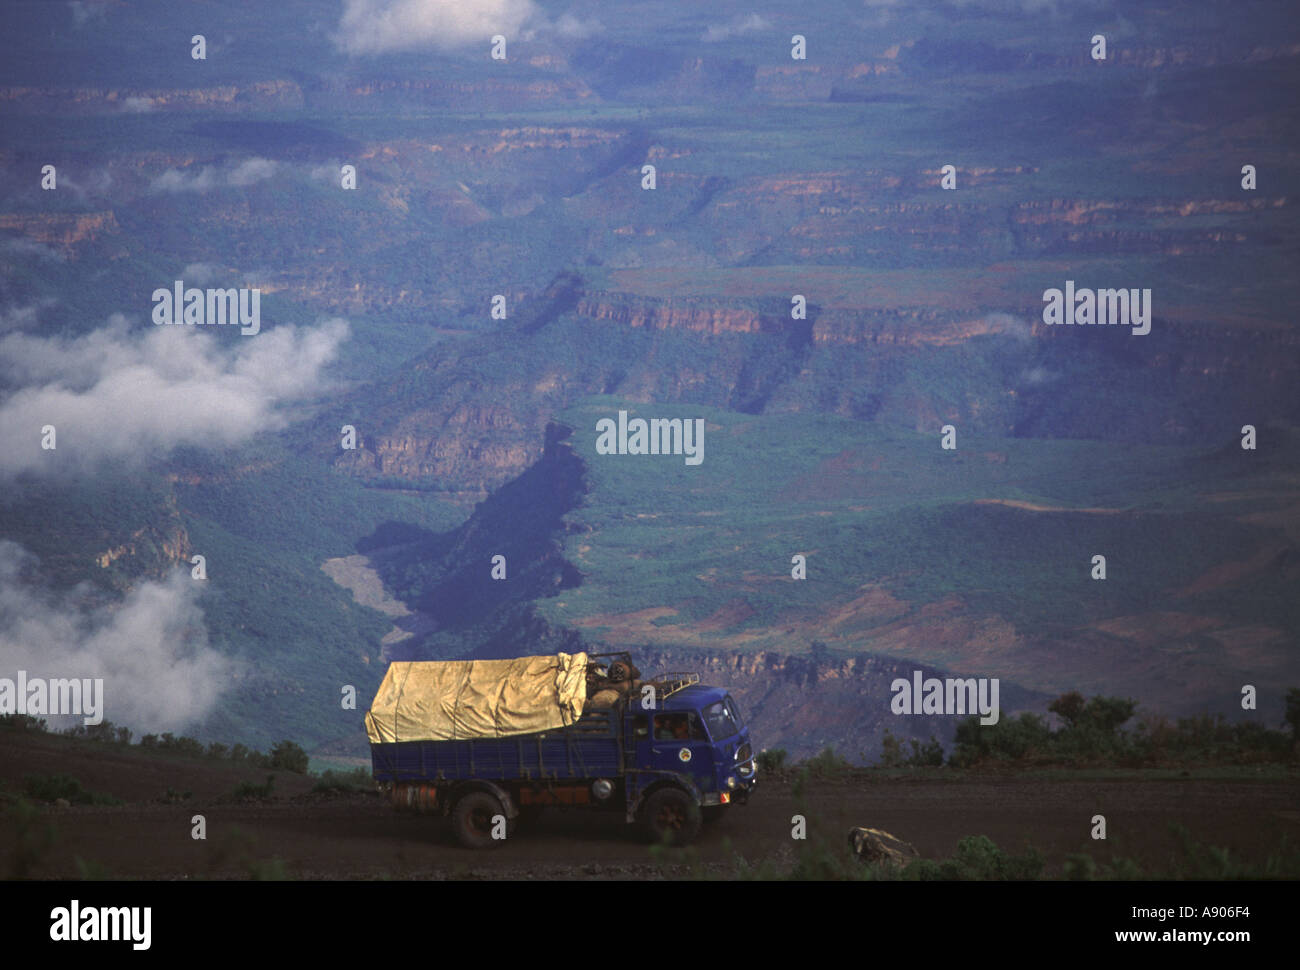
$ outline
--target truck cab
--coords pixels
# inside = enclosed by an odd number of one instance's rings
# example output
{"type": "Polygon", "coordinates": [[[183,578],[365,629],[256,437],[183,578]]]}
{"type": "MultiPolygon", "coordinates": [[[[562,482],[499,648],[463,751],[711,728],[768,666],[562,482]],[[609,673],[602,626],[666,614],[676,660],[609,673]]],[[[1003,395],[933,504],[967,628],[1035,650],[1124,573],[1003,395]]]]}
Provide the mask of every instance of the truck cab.
{"type": "Polygon", "coordinates": [[[750,738],[736,702],[725,689],[694,684],[672,691],[651,709],[635,700],[626,707],[626,733],[632,753],[628,767],[630,810],[635,810],[637,788],[644,790],[675,777],[695,788],[707,821],[718,816],[725,805],[746,801],[757,782],[756,762],[750,738]]]}

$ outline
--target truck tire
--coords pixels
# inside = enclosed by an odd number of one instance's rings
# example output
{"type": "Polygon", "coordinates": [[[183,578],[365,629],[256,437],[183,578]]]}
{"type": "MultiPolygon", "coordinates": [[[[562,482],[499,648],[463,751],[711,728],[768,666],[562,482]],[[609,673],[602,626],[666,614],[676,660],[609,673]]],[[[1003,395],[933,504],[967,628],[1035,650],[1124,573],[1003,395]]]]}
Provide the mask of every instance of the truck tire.
{"type": "Polygon", "coordinates": [[[642,807],[643,826],[651,840],[657,843],[666,842],[671,845],[679,846],[688,844],[696,838],[702,826],[702,816],[700,808],[687,792],[679,788],[667,787],[653,792],[642,807]]]}
{"type": "Polygon", "coordinates": [[[456,803],[452,814],[453,826],[457,839],[463,846],[473,849],[500,848],[514,831],[513,820],[506,821],[506,839],[493,838],[494,816],[505,816],[505,811],[499,800],[487,791],[472,791],[461,797],[456,803]]]}

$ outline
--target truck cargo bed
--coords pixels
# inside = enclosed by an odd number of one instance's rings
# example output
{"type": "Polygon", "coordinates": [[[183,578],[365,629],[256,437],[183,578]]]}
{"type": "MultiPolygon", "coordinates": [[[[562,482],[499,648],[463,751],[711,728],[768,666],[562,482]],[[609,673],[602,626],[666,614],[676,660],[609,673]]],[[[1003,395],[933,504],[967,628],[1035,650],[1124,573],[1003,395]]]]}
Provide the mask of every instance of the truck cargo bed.
{"type": "Polygon", "coordinates": [[[370,744],[374,777],[379,782],[453,781],[472,778],[499,780],[582,779],[617,775],[624,767],[616,719],[622,716],[621,710],[589,711],[570,727],[512,737],[451,741],[407,741],[370,744]]]}

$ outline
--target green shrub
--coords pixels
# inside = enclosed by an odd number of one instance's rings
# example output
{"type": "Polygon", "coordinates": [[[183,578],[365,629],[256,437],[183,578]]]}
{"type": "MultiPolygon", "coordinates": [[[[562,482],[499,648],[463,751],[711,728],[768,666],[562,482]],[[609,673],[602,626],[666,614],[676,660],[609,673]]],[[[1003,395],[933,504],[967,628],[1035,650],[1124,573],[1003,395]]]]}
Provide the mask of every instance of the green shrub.
{"type": "Polygon", "coordinates": [[[1170,855],[1167,868],[1143,870],[1134,859],[1115,857],[1108,863],[1098,863],[1086,854],[1078,853],[1067,856],[1063,869],[1065,878],[1084,881],[1133,881],[1141,879],[1153,879],[1170,881],[1293,880],[1300,878],[1300,851],[1284,837],[1276,850],[1260,862],[1238,861],[1228,849],[1195,841],[1185,827],[1172,823],[1170,827],[1180,846],[1180,851],[1170,855]]]}
{"type": "Polygon", "coordinates": [[[832,778],[840,776],[847,770],[852,767],[850,763],[836,754],[831,746],[826,746],[819,754],[800,763],[800,767],[812,777],[819,778],[832,778]]]}
{"type": "Polygon", "coordinates": [[[283,740],[274,746],[271,751],[268,768],[283,770],[305,775],[308,771],[309,757],[306,751],[295,743],[289,740],[283,740]]]}
{"type": "Polygon", "coordinates": [[[1044,859],[1038,851],[1032,848],[1019,856],[1006,853],[986,836],[971,836],[961,839],[954,855],[946,860],[938,861],[919,859],[908,864],[901,874],[903,879],[917,879],[923,881],[1024,881],[1040,878],[1044,865],[1044,859]]]}
{"type": "Polygon", "coordinates": [[[775,748],[760,751],[756,759],[758,768],[766,774],[779,774],[784,768],[788,753],[783,749],[775,748]]]}
{"type": "Polygon", "coordinates": [[[10,714],[0,715],[0,729],[7,729],[27,733],[44,733],[47,729],[47,721],[26,714],[12,713],[10,714]]]}
{"type": "Polygon", "coordinates": [[[57,774],[45,776],[30,775],[25,778],[25,795],[36,801],[52,803],[62,799],[72,804],[120,805],[122,801],[111,796],[86,790],[77,779],[66,775],[57,774]]]}
{"type": "Polygon", "coordinates": [[[940,766],[944,763],[944,754],[942,745],[933,734],[925,745],[914,738],[907,739],[911,748],[910,753],[904,753],[903,739],[895,736],[886,728],[882,741],[882,750],[880,766],[888,768],[907,767],[940,766]]]}
{"type": "Polygon", "coordinates": [[[158,742],[158,747],[169,752],[187,757],[200,758],[205,755],[206,750],[203,744],[194,738],[185,736],[177,737],[170,733],[163,733],[158,742]]]}
{"type": "Polygon", "coordinates": [[[55,848],[58,841],[57,829],[38,807],[25,800],[18,799],[7,808],[4,814],[13,826],[13,836],[7,853],[6,868],[3,874],[4,879],[17,880],[31,878],[45,857],[55,848]]]}
{"type": "Polygon", "coordinates": [[[1014,718],[1004,718],[994,725],[981,725],[978,716],[974,715],[958,724],[955,734],[955,747],[950,759],[951,764],[962,767],[988,760],[1022,760],[1049,750],[1052,740],[1052,734],[1044,718],[1031,712],[1025,712],[1014,718]]]}
{"type": "MultiPolygon", "coordinates": [[[[1048,708],[1062,719],[1062,726],[1053,732],[1043,718],[1030,712],[989,725],[981,725],[975,715],[958,724],[950,764],[963,767],[986,762],[1016,762],[1032,764],[1101,764],[1140,767],[1156,765],[1167,761],[1230,764],[1254,764],[1262,762],[1285,762],[1295,757],[1294,740],[1280,731],[1272,730],[1257,721],[1228,722],[1223,715],[1201,715],[1178,719],[1174,725],[1161,716],[1143,715],[1131,731],[1123,726],[1135,716],[1136,703],[1128,698],[1096,697],[1086,700],[1075,691],[1055,699],[1048,708]]],[[[885,759],[901,759],[901,748],[896,741],[885,749],[885,759]]]]}
{"type": "Polygon", "coordinates": [[[342,793],[367,792],[375,790],[375,783],[370,771],[359,767],[347,772],[337,772],[329,769],[323,772],[313,789],[314,793],[342,793]]]}
{"type": "Polygon", "coordinates": [[[275,779],[274,775],[268,775],[265,784],[258,784],[250,782],[243,782],[236,786],[232,793],[231,798],[235,800],[257,799],[262,800],[272,799],[275,779]]]}
{"type": "Polygon", "coordinates": [[[78,724],[64,731],[64,735],[100,743],[120,744],[127,745],[131,743],[132,733],[129,728],[119,727],[110,721],[105,720],[95,725],[78,724]]]}

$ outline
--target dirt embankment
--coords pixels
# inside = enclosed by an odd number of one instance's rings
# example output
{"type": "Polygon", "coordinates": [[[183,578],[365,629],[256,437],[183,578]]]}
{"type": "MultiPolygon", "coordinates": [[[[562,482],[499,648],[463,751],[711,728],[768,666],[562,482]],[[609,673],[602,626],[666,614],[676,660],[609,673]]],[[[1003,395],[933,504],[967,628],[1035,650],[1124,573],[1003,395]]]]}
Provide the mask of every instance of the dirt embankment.
{"type": "Polygon", "coordinates": [[[87,787],[125,800],[123,805],[42,807],[34,824],[0,812],[0,862],[8,876],[15,851],[48,823],[54,836],[30,870],[37,878],[76,878],[85,870],[110,878],[242,878],[269,872],[297,879],[620,879],[688,876],[692,859],[713,875],[731,874],[738,855],[751,863],[792,861],[799,846],[792,837],[794,815],[806,815],[810,831],[838,852],[853,825],[880,827],[914,844],[924,857],[945,859],[965,836],[985,835],[1009,853],[1032,846],[1045,856],[1048,876],[1059,875],[1066,855],[1085,852],[1102,865],[1116,856],[1131,858],[1150,871],[1163,869],[1183,851],[1170,824],[1184,825],[1198,843],[1226,848],[1241,863],[1260,863],[1275,853],[1284,838],[1300,838],[1300,779],[1296,775],[1224,773],[1222,777],[1156,777],[1120,772],[1062,777],[926,775],[901,778],[864,770],[810,783],[805,799],[797,798],[789,779],[764,778],[751,801],[706,829],[688,855],[676,851],[660,861],[616,815],[553,811],[520,830],[498,851],[474,852],[456,846],[446,819],[399,813],[374,794],[314,795],[310,778],[277,772],[276,797],[266,801],[234,801],[230,793],[240,779],[264,780],[265,772],[234,769],[226,764],[67,744],[63,739],[19,736],[0,745],[0,783],[7,792],[21,790],[24,774],[66,773],[87,787]],[[1094,814],[1107,817],[1107,840],[1091,839],[1094,814]],[[194,815],[205,816],[207,839],[193,839],[194,815]],[[167,789],[189,798],[167,801],[167,789]]]}

